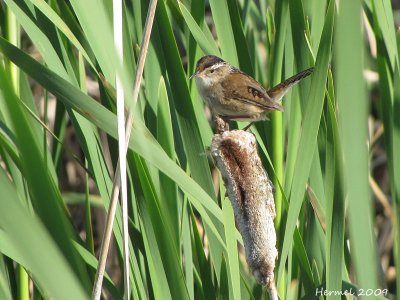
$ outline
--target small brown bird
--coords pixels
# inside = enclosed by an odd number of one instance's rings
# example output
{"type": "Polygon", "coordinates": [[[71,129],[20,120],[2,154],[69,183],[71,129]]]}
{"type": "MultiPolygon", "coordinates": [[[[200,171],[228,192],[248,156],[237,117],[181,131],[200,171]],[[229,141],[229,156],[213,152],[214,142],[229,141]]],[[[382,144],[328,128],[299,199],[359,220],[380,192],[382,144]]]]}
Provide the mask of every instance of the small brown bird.
{"type": "Polygon", "coordinates": [[[262,120],[266,118],[266,114],[272,111],[284,111],[280,102],[283,96],[287,93],[290,88],[304,78],[308,76],[313,72],[313,68],[305,70],[293,76],[269,90],[265,90],[261,84],[251,77],[218,57],[212,55],[208,55],[201,58],[197,63],[195,72],[189,79],[195,78],[198,90],[203,99],[209,106],[213,114],[217,115],[226,121],[234,120],[241,121],[248,121],[252,122],[262,120]]]}

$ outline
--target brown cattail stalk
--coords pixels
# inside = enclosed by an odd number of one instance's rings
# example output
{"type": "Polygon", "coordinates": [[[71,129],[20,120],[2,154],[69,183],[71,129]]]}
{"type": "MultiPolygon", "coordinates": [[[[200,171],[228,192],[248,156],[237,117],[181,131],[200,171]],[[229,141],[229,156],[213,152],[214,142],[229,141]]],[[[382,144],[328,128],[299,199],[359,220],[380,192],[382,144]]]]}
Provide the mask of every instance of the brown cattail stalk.
{"type": "Polygon", "coordinates": [[[276,247],[276,234],[273,221],[275,217],[275,208],[273,190],[273,186],[266,173],[257,152],[256,141],[254,135],[248,132],[240,130],[226,131],[214,135],[211,146],[211,153],[215,160],[224,180],[231,203],[233,207],[238,228],[243,238],[247,262],[253,274],[259,283],[266,286],[270,294],[270,299],[278,299],[274,278],[274,271],[276,258],[278,253],[276,247]]]}

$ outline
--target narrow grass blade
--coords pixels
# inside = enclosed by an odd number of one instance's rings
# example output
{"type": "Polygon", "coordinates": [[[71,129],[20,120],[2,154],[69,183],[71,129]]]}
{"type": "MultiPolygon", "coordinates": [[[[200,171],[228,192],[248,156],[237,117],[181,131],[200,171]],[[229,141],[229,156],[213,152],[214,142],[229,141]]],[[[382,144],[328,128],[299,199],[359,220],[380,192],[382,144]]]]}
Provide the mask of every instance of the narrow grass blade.
{"type": "MultiPolygon", "coordinates": [[[[197,118],[195,114],[193,104],[190,100],[190,95],[187,83],[186,75],[183,69],[182,63],[176,42],[169,19],[164,2],[160,1],[157,12],[157,20],[162,47],[165,57],[166,65],[172,97],[177,115],[177,119],[182,140],[185,157],[187,159],[188,165],[191,175],[208,194],[212,199],[216,199],[214,188],[211,180],[209,164],[205,155],[203,155],[207,146],[201,138],[199,130],[199,126],[196,120],[197,118]]],[[[221,262],[221,245],[218,241],[221,234],[215,234],[213,229],[208,226],[208,221],[205,226],[210,242],[210,253],[218,276],[221,262]]],[[[211,217],[213,222],[220,224],[221,218],[217,220],[211,217]]],[[[222,230],[218,225],[213,227],[221,232],[222,230]]]]}
{"type": "Polygon", "coordinates": [[[22,26],[26,31],[30,38],[35,44],[35,45],[46,61],[49,67],[63,78],[72,80],[74,78],[69,78],[69,77],[57,53],[48,37],[44,33],[34,21],[34,18],[31,13],[20,1],[18,6],[15,1],[11,0],[7,0],[6,2],[9,8],[14,12],[22,26]]]}
{"type": "Polygon", "coordinates": [[[349,211],[350,235],[352,239],[351,252],[360,288],[369,289],[374,289],[378,287],[377,280],[377,270],[376,253],[372,223],[372,210],[370,198],[370,189],[368,183],[368,159],[367,136],[367,121],[368,109],[362,73],[363,65],[363,48],[362,43],[363,39],[361,29],[361,1],[349,1],[341,3],[339,8],[337,29],[335,38],[336,46],[336,57],[337,71],[336,75],[338,108],[339,112],[339,128],[341,144],[343,148],[343,168],[344,190],[343,197],[348,197],[349,211]],[[349,82],[353,82],[350,87],[349,82]]]}
{"type": "Polygon", "coordinates": [[[214,20],[218,38],[223,58],[235,66],[239,66],[239,62],[236,50],[236,47],[234,35],[230,17],[228,5],[226,1],[214,0],[210,0],[210,4],[212,13],[214,17],[213,20],[214,20]]]}
{"type": "Polygon", "coordinates": [[[319,127],[324,100],[326,79],[331,50],[333,30],[335,6],[334,1],[331,1],[327,12],[319,50],[317,56],[315,71],[312,78],[310,93],[305,109],[305,118],[303,122],[303,128],[299,143],[297,158],[294,171],[292,191],[285,232],[285,238],[283,242],[282,251],[279,259],[278,280],[282,276],[285,263],[292,243],[292,239],[298,217],[301,207],[305,190],[305,186],[307,181],[310,170],[313,156],[309,153],[313,153],[316,145],[318,129],[319,127]]]}
{"type": "Polygon", "coordinates": [[[238,59],[240,69],[248,74],[254,75],[254,70],[253,66],[251,62],[250,55],[246,40],[242,22],[237,1],[227,1],[229,14],[230,18],[230,22],[232,29],[234,37],[238,59]]]}
{"type": "Polygon", "coordinates": [[[142,227],[141,232],[142,232],[145,250],[146,257],[146,261],[148,265],[152,288],[154,295],[155,299],[173,299],[171,291],[167,281],[165,269],[164,269],[159,249],[157,243],[157,239],[154,233],[154,229],[152,223],[143,203],[143,206],[141,210],[143,219],[141,227],[142,227]]]}
{"type": "Polygon", "coordinates": [[[88,295],[81,283],[61,252],[59,247],[51,237],[41,221],[22,205],[22,200],[18,199],[17,192],[4,171],[0,167],[0,183],[2,194],[0,198],[0,210],[1,214],[0,221],[0,251],[22,265],[31,273],[37,282],[46,292],[51,297],[55,299],[89,299],[88,295]],[[18,220],[18,226],[15,225],[18,220]]]}
{"type": "MultiPolygon", "coordinates": [[[[326,212],[329,217],[326,236],[326,244],[328,249],[326,259],[326,268],[327,272],[326,285],[327,290],[341,290],[343,273],[347,272],[343,269],[344,263],[339,263],[344,261],[344,247],[345,210],[345,206],[342,174],[344,165],[343,162],[341,142],[339,136],[338,124],[335,113],[334,104],[329,94],[327,97],[328,112],[327,117],[327,124],[330,124],[327,130],[327,161],[326,165],[327,171],[327,177],[332,176],[330,184],[335,187],[334,191],[331,187],[327,188],[330,194],[326,204],[327,209],[326,212]]],[[[332,81],[331,75],[328,81],[332,81]]],[[[332,89],[334,85],[329,85],[332,89]]]]}
{"type": "Polygon", "coordinates": [[[207,38],[200,27],[196,22],[190,13],[183,4],[179,2],[179,7],[181,11],[183,17],[185,21],[193,36],[198,44],[202,49],[205,54],[219,55],[219,51],[215,44],[216,43],[211,43],[207,38]]]}
{"type": "Polygon", "coordinates": [[[44,162],[37,143],[32,132],[31,127],[25,113],[19,105],[19,99],[15,96],[5,75],[4,69],[0,66],[0,80],[2,84],[0,92],[0,101],[7,99],[7,105],[2,105],[9,110],[9,114],[12,118],[12,122],[21,156],[21,160],[24,176],[27,181],[30,191],[33,206],[36,212],[40,217],[69,262],[82,277],[83,282],[88,285],[88,279],[83,269],[83,264],[68,240],[73,239],[73,232],[72,227],[65,215],[61,195],[44,162]]]}
{"type": "MultiPolygon", "coordinates": [[[[166,273],[170,291],[173,299],[184,299],[188,297],[187,291],[184,279],[179,252],[179,246],[173,238],[172,233],[172,225],[169,221],[166,212],[161,211],[160,202],[154,188],[154,186],[149,175],[147,166],[144,160],[137,155],[135,155],[136,168],[140,181],[145,203],[141,204],[146,212],[147,217],[151,222],[152,226],[156,227],[157,231],[153,233],[155,238],[156,244],[152,244],[151,250],[159,249],[160,256],[166,273]]],[[[150,223],[144,223],[148,225],[150,223]]],[[[152,230],[152,228],[147,229],[152,230]]]]}
{"type": "MultiPolygon", "coordinates": [[[[282,71],[284,52],[284,47],[288,21],[288,1],[284,0],[277,3],[274,21],[276,25],[273,47],[271,55],[272,59],[272,64],[269,75],[270,81],[270,86],[274,86],[280,83],[282,79],[282,71]]],[[[273,177],[274,185],[277,186],[283,181],[283,149],[284,133],[283,128],[282,113],[278,112],[274,112],[271,117],[272,124],[273,128],[272,133],[272,158],[276,176],[273,177]]],[[[282,194],[278,188],[275,195],[276,211],[276,217],[274,221],[276,228],[279,232],[281,228],[282,208],[283,208],[282,201],[282,194]]],[[[281,239],[277,239],[278,245],[278,250],[281,246],[281,239]]]]}
{"type": "MultiPolygon", "coordinates": [[[[176,156],[172,121],[171,118],[171,113],[169,105],[167,92],[164,80],[161,78],[159,85],[159,93],[158,100],[159,98],[157,118],[157,139],[170,158],[174,160],[176,156]]],[[[179,202],[178,190],[176,184],[169,178],[162,173],[160,175],[160,191],[161,209],[169,219],[169,221],[172,225],[175,242],[176,245],[179,245],[180,229],[181,228],[180,221],[180,207],[182,206],[179,202]]]]}
{"type": "Polygon", "coordinates": [[[67,25],[45,1],[41,0],[31,0],[32,3],[57,27],[80,52],[85,58],[92,68],[93,71],[96,71],[95,65],[79,41],[75,36],[73,32],[71,31],[67,25]]]}
{"type": "Polygon", "coordinates": [[[233,210],[229,200],[226,196],[222,201],[222,207],[224,219],[224,223],[225,233],[227,248],[227,261],[229,272],[228,270],[229,288],[229,293],[232,298],[230,299],[240,299],[241,292],[240,291],[240,277],[238,256],[237,245],[237,241],[235,237],[236,230],[233,210]]]}

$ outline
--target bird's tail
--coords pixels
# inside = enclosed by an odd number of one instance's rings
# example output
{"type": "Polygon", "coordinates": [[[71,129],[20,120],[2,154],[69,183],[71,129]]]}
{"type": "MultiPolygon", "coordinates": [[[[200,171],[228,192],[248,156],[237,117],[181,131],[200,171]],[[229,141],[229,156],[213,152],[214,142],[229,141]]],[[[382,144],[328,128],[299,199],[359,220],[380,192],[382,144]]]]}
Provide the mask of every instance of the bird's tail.
{"type": "Polygon", "coordinates": [[[267,91],[268,95],[275,101],[273,102],[279,102],[285,94],[289,91],[291,87],[298,83],[299,81],[308,76],[313,72],[314,68],[312,67],[297,74],[287,79],[283,82],[274,87],[267,91]]]}

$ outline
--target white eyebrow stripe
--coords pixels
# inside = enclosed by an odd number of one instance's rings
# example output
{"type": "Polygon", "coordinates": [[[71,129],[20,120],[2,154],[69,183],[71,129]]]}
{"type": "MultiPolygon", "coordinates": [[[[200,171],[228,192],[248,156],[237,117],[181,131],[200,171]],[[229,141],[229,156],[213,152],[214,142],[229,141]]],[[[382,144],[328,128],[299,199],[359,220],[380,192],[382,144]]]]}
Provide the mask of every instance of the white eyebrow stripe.
{"type": "Polygon", "coordinates": [[[214,70],[221,67],[225,65],[225,63],[221,62],[219,63],[218,63],[214,65],[210,66],[212,67],[210,68],[214,70]]]}

